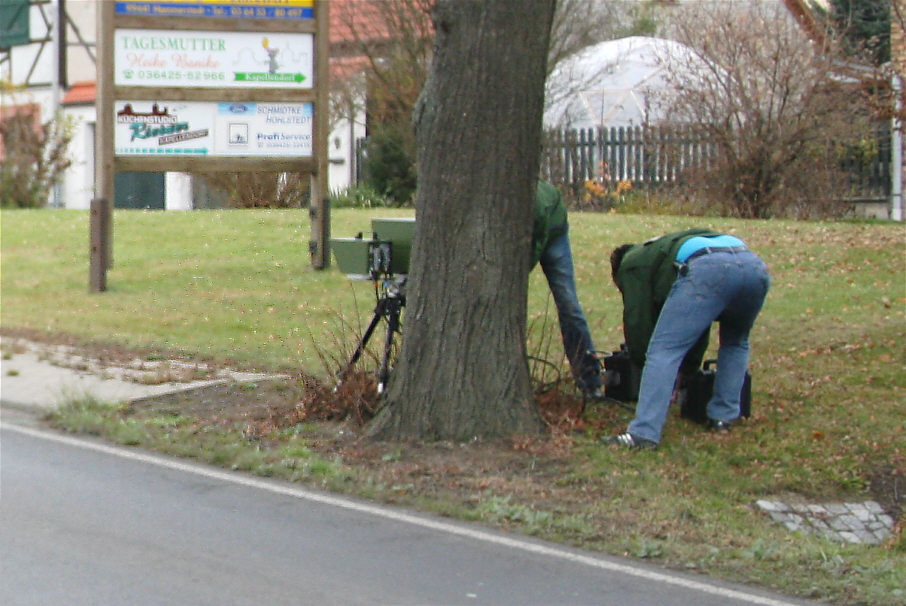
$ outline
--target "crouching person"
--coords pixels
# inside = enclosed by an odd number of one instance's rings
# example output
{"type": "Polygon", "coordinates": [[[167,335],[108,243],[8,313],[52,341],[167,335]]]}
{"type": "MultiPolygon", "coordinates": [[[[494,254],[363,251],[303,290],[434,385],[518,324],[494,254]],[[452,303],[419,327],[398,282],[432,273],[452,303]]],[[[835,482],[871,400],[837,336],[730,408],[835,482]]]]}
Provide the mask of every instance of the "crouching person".
{"type": "Polygon", "coordinates": [[[625,433],[605,439],[605,443],[632,448],[655,448],[660,441],[679,370],[690,373],[699,367],[707,346],[711,323],[719,322],[719,346],[713,394],[707,405],[708,425],[714,431],[729,431],[731,422],[740,416],[740,396],[749,360],[749,334],[769,289],[770,279],[765,263],[738,238],[701,228],[666,235],[641,244],[619,246],[611,255],[612,276],[624,299],[624,332],[630,356],[642,369],[638,401],[634,417],[625,433]]]}

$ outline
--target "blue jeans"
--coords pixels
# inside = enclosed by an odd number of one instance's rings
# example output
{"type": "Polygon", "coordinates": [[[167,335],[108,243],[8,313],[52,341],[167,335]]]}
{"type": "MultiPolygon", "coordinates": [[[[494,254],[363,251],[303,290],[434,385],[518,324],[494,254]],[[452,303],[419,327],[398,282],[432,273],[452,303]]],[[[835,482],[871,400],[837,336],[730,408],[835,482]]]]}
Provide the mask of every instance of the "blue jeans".
{"type": "Polygon", "coordinates": [[[693,258],[676,279],[661,311],[647,349],[635,415],[628,428],[630,435],[659,443],[666,419],[679,367],[686,353],[715,320],[719,322],[719,350],[713,394],[707,406],[708,418],[723,421],[735,420],[740,414],[740,396],[749,360],[749,334],[766,296],[770,283],[766,266],[758,256],[749,251],[737,252],[716,252],[693,258]]]}
{"type": "Polygon", "coordinates": [[[574,378],[581,391],[598,389],[601,385],[600,363],[593,353],[594,348],[585,316],[578,300],[575,282],[573,261],[567,232],[553,241],[543,252],[540,258],[540,264],[548,282],[556,307],[565,353],[570,363],[574,378]]]}

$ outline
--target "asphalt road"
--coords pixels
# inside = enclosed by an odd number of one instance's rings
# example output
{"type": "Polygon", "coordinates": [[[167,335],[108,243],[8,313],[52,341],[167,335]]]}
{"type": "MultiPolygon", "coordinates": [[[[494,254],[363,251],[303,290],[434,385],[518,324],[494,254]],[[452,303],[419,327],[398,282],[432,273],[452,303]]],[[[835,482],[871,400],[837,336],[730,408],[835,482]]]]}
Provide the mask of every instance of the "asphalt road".
{"type": "Polygon", "coordinates": [[[737,586],[717,585],[702,577],[683,575],[448,521],[316,492],[280,482],[274,482],[51,432],[5,413],[0,438],[0,604],[7,606],[48,605],[267,605],[446,604],[535,605],[745,605],[786,606],[802,602],[737,586]]]}

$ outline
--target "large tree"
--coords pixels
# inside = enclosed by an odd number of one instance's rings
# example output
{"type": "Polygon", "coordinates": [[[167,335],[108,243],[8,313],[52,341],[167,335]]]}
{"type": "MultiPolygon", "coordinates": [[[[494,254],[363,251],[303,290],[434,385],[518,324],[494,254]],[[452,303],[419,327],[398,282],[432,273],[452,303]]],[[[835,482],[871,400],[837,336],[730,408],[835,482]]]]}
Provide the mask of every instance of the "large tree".
{"type": "Polygon", "coordinates": [[[432,14],[436,35],[435,52],[427,81],[415,110],[419,183],[416,199],[417,224],[413,244],[404,340],[398,363],[391,376],[384,408],[373,422],[372,435],[381,438],[466,439],[538,432],[543,425],[532,399],[525,345],[526,311],[533,201],[539,161],[546,57],[555,0],[510,0],[502,3],[479,0],[438,0],[432,14]]]}

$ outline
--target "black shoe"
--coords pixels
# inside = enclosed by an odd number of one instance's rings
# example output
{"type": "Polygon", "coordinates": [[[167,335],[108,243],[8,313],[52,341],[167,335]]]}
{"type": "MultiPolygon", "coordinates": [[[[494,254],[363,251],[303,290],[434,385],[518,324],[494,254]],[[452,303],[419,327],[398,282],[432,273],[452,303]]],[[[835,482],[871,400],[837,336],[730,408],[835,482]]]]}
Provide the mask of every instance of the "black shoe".
{"type": "Polygon", "coordinates": [[[633,435],[627,432],[613,437],[605,438],[602,443],[609,445],[617,445],[633,449],[654,449],[658,446],[657,442],[633,436],[633,435]]]}
{"type": "Polygon", "coordinates": [[[707,426],[710,431],[717,433],[729,433],[731,430],[731,421],[722,421],[714,419],[709,418],[707,422],[707,426]]]}
{"type": "Polygon", "coordinates": [[[582,395],[584,400],[591,402],[598,403],[607,401],[607,398],[600,386],[592,389],[582,390],[582,395]]]}

